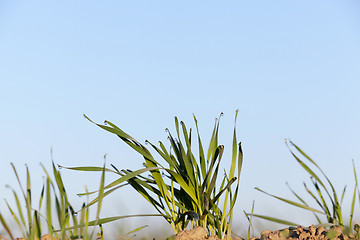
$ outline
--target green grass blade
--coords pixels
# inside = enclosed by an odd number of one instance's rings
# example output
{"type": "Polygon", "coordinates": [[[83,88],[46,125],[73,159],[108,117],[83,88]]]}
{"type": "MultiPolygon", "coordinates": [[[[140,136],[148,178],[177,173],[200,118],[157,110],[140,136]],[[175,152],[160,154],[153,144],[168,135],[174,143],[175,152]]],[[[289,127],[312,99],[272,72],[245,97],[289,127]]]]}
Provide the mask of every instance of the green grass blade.
{"type": "Polygon", "coordinates": [[[307,165],[302,161],[293,153],[292,154],[294,157],[303,168],[315,179],[316,179],[317,182],[324,188],[327,193],[330,198],[331,196],[327,190],[324,184],[321,180],[307,165]]]}
{"type": "Polygon", "coordinates": [[[231,190],[230,193],[230,207],[229,214],[232,210],[233,211],[234,206],[237,199],[239,187],[239,180],[236,186],[235,191],[233,198],[231,195],[231,190]]]}
{"type": "Polygon", "coordinates": [[[169,131],[169,135],[172,148],[173,147],[176,157],[176,158],[179,162],[179,168],[186,171],[180,171],[179,174],[181,174],[184,179],[188,179],[192,184],[193,185],[195,184],[195,180],[194,171],[192,164],[190,160],[186,154],[185,150],[180,140],[174,140],[172,136],[169,131]]]}
{"type": "Polygon", "coordinates": [[[15,200],[18,211],[20,217],[21,223],[22,221],[23,226],[26,226],[25,220],[22,209],[20,201],[15,191],[13,190],[12,189],[15,200]]]}
{"type": "Polygon", "coordinates": [[[51,197],[50,186],[50,182],[49,178],[47,178],[46,183],[46,212],[48,228],[48,232],[52,237],[53,233],[52,219],[51,206],[51,197]]]}
{"type": "Polygon", "coordinates": [[[327,180],[328,181],[330,185],[332,185],[330,181],[326,175],[322,170],[316,163],[316,162],[309,157],[305,152],[300,149],[297,145],[290,141],[290,142],[304,157],[310,161],[313,165],[317,167],[327,180]]]}
{"type": "Polygon", "coordinates": [[[324,198],[321,192],[321,190],[317,183],[314,179],[311,178],[312,181],[316,189],[324,207],[326,210],[328,221],[328,222],[333,223],[335,220],[337,225],[343,226],[341,208],[339,201],[338,203],[336,192],[334,190],[334,201],[332,201],[333,207],[332,205],[333,212],[332,216],[331,214],[324,198]]]}
{"type": "Polygon", "coordinates": [[[355,179],[357,188],[358,197],[359,201],[359,206],[360,204],[360,189],[358,183],[356,172],[355,170],[354,175],[355,179]]]}
{"type": "Polygon", "coordinates": [[[194,119],[197,132],[198,139],[199,155],[200,166],[201,170],[201,174],[203,178],[202,178],[204,181],[206,174],[206,163],[205,156],[201,139],[196,117],[195,116],[193,113],[193,117],[194,119]]]}
{"type": "MultiPolygon", "coordinates": [[[[120,185],[113,188],[105,192],[104,191],[103,197],[104,197],[110,194],[118,189],[127,185],[129,184],[122,184],[124,185],[120,185]]],[[[98,195],[97,197],[90,202],[90,203],[85,206],[87,208],[98,202],[99,198],[98,195]]],[[[80,193],[82,194],[78,194],[78,196],[84,196],[90,193],[80,193]]],[[[97,190],[96,192],[98,192],[97,190]]]]}
{"type": "Polygon", "coordinates": [[[314,193],[309,189],[305,183],[303,183],[304,186],[306,190],[309,194],[317,203],[323,210],[326,215],[331,216],[331,212],[330,212],[325,200],[324,199],[321,193],[321,191],[319,187],[316,182],[313,181],[313,184],[320,198],[320,200],[316,197],[314,193]]]}
{"type": "Polygon", "coordinates": [[[179,142],[180,141],[179,126],[179,122],[177,117],[175,116],[174,120],[175,118],[175,125],[176,131],[178,138],[179,142]]]}
{"type": "Polygon", "coordinates": [[[352,233],[353,226],[352,228],[352,223],[353,219],[355,206],[356,196],[356,191],[358,187],[358,183],[357,178],[355,165],[354,161],[352,161],[353,165],[354,176],[355,180],[355,184],[353,194],[351,206],[350,215],[350,221],[349,226],[351,230],[352,233]]]}
{"type": "Polygon", "coordinates": [[[166,171],[173,177],[180,186],[191,198],[194,202],[194,203],[199,204],[197,197],[196,199],[195,189],[191,186],[189,186],[179,174],[169,169],[163,169],[166,171]]]}
{"type": "Polygon", "coordinates": [[[254,207],[255,201],[253,201],[251,211],[250,216],[249,218],[248,214],[244,211],[246,217],[249,222],[248,232],[247,237],[248,235],[248,239],[250,239],[251,232],[251,228],[252,230],[253,228],[252,220],[254,212],[254,207]]]}
{"type": "MultiPolygon", "coordinates": [[[[72,170],[79,171],[84,171],[97,172],[101,172],[103,171],[103,167],[83,166],[85,167],[69,167],[63,166],[58,164],[58,167],[61,168],[72,170]]],[[[116,173],[118,172],[114,171],[111,169],[106,168],[105,171],[108,172],[116,173]]]]}
{"type": "Polygon", "coordinates": [[[35,210],[34,215],[34,220],[35,228],[34,228],[36,236],[37,236],[37,239],[41,239],[41,228],[40,217],[38,213],[39,212],[35,210]]]}
{"type": "Polygon", "coordinates": [[[240,176],[242,168],[243,160],[243,152],[241,144],[241,141],[238,145],[238,178],[240,181],[240,176]]]}
{"type": "Polygon", "coordinates": [[[150,142],[148,140],[147,143],[151,145],[160,155],[169,165],[169,166],[174,168],[178,170],[179,168],[177,164],[175,163],[177,162],[172,161],[171,157],[170,156],[161,142],[159,142],[160,147],[161,145],[162,150],[161,150],[150,142]]]}
{"type": "MultiPolygon", "coordinates": [[[[82,208],[82,210],[80,210],[80,223],[76,224],[73,225],[78,226],[80,225],[85,226],[85,211],[89,210],[87,209],[85,209],[85,205],[87,204],[83,203],[82,208]]],[[[80,236],[84,237],[85,235],[85,227],[81,227],[80,229],[79,227],[80,236]]]]}
{"type": "MultiPolygon", "coordinates": [[[[163,169],[159,167],[151,167],[149,168],[145,168],[130,172],[129,172],[123,176],[112,182],[104,187],[104,189],[107,189],[118,186],[120,184],[129,180],[130,179],[135,177],[145,172],[149,171],[163,169]]],[[[99,192],[97,191],[99,190],[91,192],[77,194],[80,196],[88,195],[99,192]]]]}
{"type": "MultiPolygon", "coordinates": [[[[19,220],[19,219],[16,215],[15,213],[6,200],[5,201],[5,202],[13,218],[17,224],[17,225],[22,233],[22,234],[24,237],[24,238],[29,235],[29,231],[28,233],[26,229],[26,225],[25,223],[22,225],[19,220]]],[[[21,211],[21,207],[17,210],[21,211]]]]}
{"type": "Polygon", "coordinates": [[[164,205],[163,205],[157,201],[148,193],[144,187],[144,186],[150,190],[150,191],[154,192],[158,191],[157,194],[158,192],[157,196],[161,196],[161,193],[157,190],[159,189],[154,189],[150,186],[148,186],[145,182],[138,179],[133,179],[129,180],[130,185],[140,194],[141,194],[143,198],[149,202],[160,214],[161,212],[160,208],[161,209],[164,209],[164,205]]]}
{"type": "Polygon", "coordinates": [[[222,154],[223,150],[223,146],[218,146],[216,149],[215,153],[214,153],[211,161],[207,171],[206,174],[205,178],[202,184],[201,185],[201,190],[199,191],[203,192],[205,191],[207,195],[207,196],[211,196],[210,195],[213,190],[212,189],[208,189],[210,188],[209,186],[211,179],[213,168],[215,164],[218,159],[219,155],[222,154]]]}
{"type": "MultiPolygon", "coordinates": [[[[219,149],[218,153],[219,151],[217,162],[217,164],[211,179],[210,182],[210,183],[206,191],[206,194],[207,198],[210,198],[210,195],[214,190],[216,183],[216,181],[218,174],[219,167],[221,159],[223,154],[224,148],[225,147],[221,145],[217,148],[219,149]]],[[[216,153],[215,156],[217,156],[216,153]]],[[[210,174],[210,171],[209,172],[210,174]]]]}
{"type": "Polygon", "coordinates": [[[209,162],[211,155],[213,155],[214,154],[216,150],[218,145],[217,142],[217,128],[218,130],[217,126],[218,120],[216,120],[211,139],[210,140],[210,141],[207,154],[207,163],[209,162]]]}
{"type": "Polygon", "coordinates": [[[161,167],[147,167],[149,168],[145,168],[130,172],[131,173],[128,173],[122,177],[105,186],[104,189],[107,189],[118,185],[122,183],[143,173],[148,171],[152,171],[162,169],[161,167]]]}
{"type": "Polygon", "coordinates": [[[57,219],[60,224],[60,228],[61,227],[62,219],[63,218],[62,213],[60,202],[57,196],[56,195],[54,196],[55,200],[55,207],[57,219]]]}
{"type": "Polygon", "coordinates": [[[112,123],[108,121],[105,121],[105,123],[110,125],[110,127],[99,124],[96,123],[91,120],[84,114],[84,117],[94,124],[107,131],[117,135],[126,143],[136,151],[138,152],[145,157],[149,159],[153,159],[153,158],[149,151],[141,144],[129,135],[112,123]]]}
{"type": "Polygon", "coordinates": [[[347,186],[345,186],[342,193],[340,203],[342,205],[345,194],[347,186]]]}
{"type": "Polygon", "coordinates": [[[255,217],[256,217],[266,220],[281,224],[288,226],[298,226],[300,225],[289,221],[283,220],[280,219],[267,216],[255,214],[252,215],[255,217]]]}
{"type": "MultiPolygon", "coordinates": [[[[131,215],[121,216],[110,217],[98,219],[98,221],[94,220],[95,221],[90,221],[88,222],[88,226],[94,226],[111,222],[122,219],[136,217],[152,217],[156,216],[163,217],[165,216],[161,214],[139,214],[135,215],[131,215]]],[[[86,226],[81,224],[79,225],[70,227],[65,230],[70,230],[72,229],[85,227],[86,226]]]]}
{"type": "Polygon", "coordinates": [[[142,226],[130,231],[127,233],[126,234],[126,235],[130,235],[131,234],[139,231],[149,226],[147,225],[143,225],[145,226],[142,226]]]}
{"type": "MultiPolygon", "coordinates": [[[[72,221],[73,221],[73,225],[77,225],[79,224],[78,221],[77,212],[75,212],[72,206],[69,206],[70,214],[72,221]]],[[[79,236],[80,232],[79,233],[79,229],[74,229],[74,231],[69,233],[70,234],[70,238],[73,238],[73,236],[79,236]]],[[[70,225],[71,224],[67,225],[70,226],[70,225]]],[[[70,221],[69,222],[70,224],[70,221]]]]}
{"type": "Polygon", "coordinates": [[[31,203],[31,186],[30,175],[29,170],[27,165],[26,167],[27,185],[26,190],[27,188],[26,195],[26,200],[25,198],[27,212],[28,218],[28,227],[30,234],[34,231],[33,226],[32,216],[31,211],[32,210],[31,203]]]}
{"type": "Polygon", "coordinates": [[[26,194],[25,196],[24,188],[23,188],[17,172],[15,167],[13,163],[12,162],[10,163],[12,167],[17,180],[21,190],[23,194],[24,199],[26,199],[26,194]]]}
{"type": "Polygon", "coordinates": [[[229,175],[230,180],[232,178],[233,178],[236,166],[236,162],[238,155],[237,150],[238,152],[238,145],[236,135],[236,122],[237,118],[238,110],[236,110],[235,119],[234,127],[233,132],[232,152],[232,158],[230,170],[229,175]]]}
{"type": "Polygon", "coordinates": [[[218,200],[223,193],[230,188],[231,184],[233,184],[236,180],[238,178],[234,177],[227,183],[227,184],[212,200],[214,202],[218,201],[218,200]]]}
{"type": "Polygon", "coordinates": [[[0,221],[2,225],[12,240],[15,240],[13,235],[8,225],[3,217],[1,213],[0,214],[0,221]]]}
{"type": "MultiPolygon", "coordinates": [[[[321,203],[318,199],[307,186],[304,181],[304,183],[303,184],[306,190],[313,199],[314,199],[324,212],[328,214],[327,218],[329,218],[330,214],[330,212],[326,210],[326,209],[321,203]]],[[[313,212],[313,213],[319,224],[323,223],[322,222],[315,212],[313,212]]],[[[296,195],[298,198],[304,205],[309,206],[309,205],[296,194],[296,195]]]]}
{"type": "MultiPolygon", "coordinates": [[[[296,192],[292,189],[288,183],[287,181],[286,184],[287,185],[289,189],[295,197],[305,205],[308,206],[308,205],[296,192]]],[[[305,186],[305,183],[304,184],[305,186]]],[[[305,187],[306,189],[306,186],[305,187]]]]}
{"type": "MultiPolygon", "coordinates": [[[[187,149],[191,149],[191,141],[189,136],[188,133],[185,123],[182,121],[181,120],[180,124],[182,128],[182,132],[184,137],[187,149]]],[[[179,136],[179,140],[180,142],[180,138],[179,136]]]]}
{"type": "Polygon", "coordinates": [[[104,193],[105,177],[105,161],[104,159],[104,164],[101,178],[99,190],[98,201],[98,205],[96,215],[96,221],[100,220],[99,219],[101,209],[102,205],[102,202],[104,197],[104,193]]]}
{"type": "Polygon", "coordinates": [[[45,188],[44,184],[43,183],[42,189],[40,195],[39,203],[38,207],[39,211],[41,209],[43,200],[45,188]]]}
{"type": "Polygon", "coordinates": [[[293,201],[282,198],[268,193],[256,187],[255,189],[270,196],[287,203],[294,206],[304,209],[314,212],[321,213],[319,214],[323,214],[325,215],[324,213],[318,210],[307,206],[303,204],[298,203],[293,201]]]}

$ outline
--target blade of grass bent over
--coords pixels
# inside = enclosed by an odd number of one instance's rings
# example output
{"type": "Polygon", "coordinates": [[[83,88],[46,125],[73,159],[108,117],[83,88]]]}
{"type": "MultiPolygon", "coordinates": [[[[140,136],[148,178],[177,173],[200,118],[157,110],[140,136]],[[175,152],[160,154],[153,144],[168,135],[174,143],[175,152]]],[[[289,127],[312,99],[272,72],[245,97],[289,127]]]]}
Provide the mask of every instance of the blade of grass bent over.
{"type": "MultiPolygon", "coordinates": [[[[99,218],[96,222],[96,220],[88,222],[88,226],[94,226],[111,222],[122,219],[136,217],[150,217],[159,216],[163,217],[165,215],[159,214],[138,214],[136,215],[116,216],[115,217],[99,218]]],[[[70,230],[72,229],[85,227],[85,225],[83,224],[78,224],[80,225],[70,227],[65,230],[70,230]]]]}
{"type": "Polygon", "coordinates": [[[326,215],[326,214],[318,210],[307,206],[303,204],[298,203],[293,201],[282,198],[268,193],[256,187],[255,188],[255,189],[266,194],[275,198],[282,201],[297,207],[301,208],[315,212],[325,215],[326,215]]]}
{"type": "MultiPolygon", "coordinates": [[[[253,216],[266,220],[289,226],[300,226],[300,225],[289,221],[283,220],[280,219],[267,216],[255,214],[253,214],[253,216]]],[[[247,215],[249,215],[248,213],[247,215]]]]}

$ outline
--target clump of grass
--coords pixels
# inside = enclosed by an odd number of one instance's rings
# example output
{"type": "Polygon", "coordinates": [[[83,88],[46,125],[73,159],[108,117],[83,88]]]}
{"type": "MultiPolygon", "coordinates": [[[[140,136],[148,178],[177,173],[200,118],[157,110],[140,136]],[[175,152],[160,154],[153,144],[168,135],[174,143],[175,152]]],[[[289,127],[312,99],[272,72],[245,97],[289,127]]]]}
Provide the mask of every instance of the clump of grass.
{"type": "MultiPolygon", "coordinates": [[[[197,132],[198,158],[193,154],[193,145],[192,130],[188,131],[184,123],[175,117],[176,138],[166,129],[170,143],[170,151],[167,150],[163,143],[159,141],[157,146],[146,140],[146,144],[158,153],[163,162],[159,161],[150,153],[149,149],[109,121],[105,121],[105,125],[95,124],[105,130],[116,135],[144,158],[144,167],[135,171],[124,169],[120,171],[114,166],[105,170],[117,174],[121,177],[106,186],[104,196],[123,186],[129,185],[154,207],[159,214],[171,225],[175,233],[185,229],[190,222],[192,226],[201,226],[207,228],[210,233],[222,238],[231,238],[231,229],[233,217],[233,210],[237,197],[239,186],[239,181],[243,158],[241,144],[236,141],[236,118],[239,111],[236,111],[233,135],[231,166],[228,172],[224,170],[224,175],[219,183],[220,165],[225,147],[218,144],[218,135],[221,116],[216,120],[209,146],[206,153],[204,150],[195,115],[194,119],[197,132]],[[143,176],[146,171],[151,176],[143,176]],[[235,190],[231,187],[235,183],[235,190]],[[234,175],[237,167],[237,176],[234,175]]],[[[100,171],[95,167],[76,167],[68,169],[86,171],[100,171]]],[[[92,121],[86,116],[88,120],[92,121]]]]}
{"type": "MultiPolygon", "coordinates": [[[[88,226],[95,226],[100,224],[99,215],[102,201],[98,201],[98,207],[96,221],[89,222],[89,208],[82,208],[80,216],[74,210],[68,199],[67,193],[60,173],[52,162],[53,174],[55,181],[55,185],[49,174],[43,165],[41,165],[46,175],[46,179],[41,189],[39,201],[35,210],[33,198],[33,190],[31,184],[29,168],[26,165],[26,187],[24,187],[13,163],[11,165],[22,193],[18,194],[15,190],[8,186],[12,191],[15,199],[16,207],[11,207],[9,203],[5,200],[7,207],[11,214],[23,238],[27,240],[31,240],[40,239],[44,232],[44,227],[48,228],[46,232],[54,239],[76,239],[81,238],[85,240],[91,239],[94,231],[89,235],[88,230],[88,226]],[[57,231],[54,225],[54,219],[57,224],[59,228],[57,231]],[[45,201],[45,208],[43,212],[42,209],[45,201]],[[25,204],[25,209],[22,207],[23,201],[25,204]],[[55,213],[53,210],[55,206],[55,213]]],[[[0,212],[0,222],[3,227],[11,239],[14,240],[14,234],[4,217],[0,212]]],[[[102,195],[104,183],[104,171],[101,179],[99,199],[102,199],[102,195]]]]}
{"type": "MultiPolygon", "coordinates": [[[[309,173],[313,189],[310,189],[305,182],[303,183],[306,191],[316,203],[316,205],[321,209],[317,209],[314,207],[310,207],[310,205],[288,185],[289,189],[294,195],[298,201],[293,201],[270,194],[258,188],[254,188],[261,192],[277,199],[291,205],[313,212],[318,224],[327,227],[336,225],[344,228],[344,233],[348,234],[352,232],[353,224],[353,217],[357,192],[360,200],[360,195],[354,161],[353,164],[353,170],[355,181],[352,197],[350,212],[348,216],[350,221],[349,226],[344,226],[344,216],[345,214],[342,209],[342,206],[346,190],[346,185],[340,195],[336,191],[331,181],[315,161],[308,156],[305,152],[292,142],[290,141],[291,146],[302,156],[302,159],[296,155],[286,142],[286,144],[292,155],[305,171],[309,173]],[[316,168],[322,175],[317,175],[310,165],[316,168]],[[310,164],[306,164],[304,160],[308,161],[310,164]],[[320,216],[324,216],[326,220],[325,221],[320,216]]],[[[274,222],[292,226],[297,226],[298,224],[280,219],[262,215],[253,214],[253,216],[274,222]]]]}

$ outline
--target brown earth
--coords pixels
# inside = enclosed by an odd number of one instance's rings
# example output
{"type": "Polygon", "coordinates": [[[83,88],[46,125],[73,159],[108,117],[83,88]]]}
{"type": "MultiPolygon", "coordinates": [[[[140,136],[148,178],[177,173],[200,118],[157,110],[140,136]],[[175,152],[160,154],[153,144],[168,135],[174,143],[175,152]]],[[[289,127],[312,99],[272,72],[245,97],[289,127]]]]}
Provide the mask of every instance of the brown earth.
{"type": "MultiPolygon", "coordinates": [[[[274,231],[266,230],[262,231],[260,237],[253,237],[249,240],[349,240],[353,239],[356,240],[360,240],[360,239],[355,237],[354,234],[347,235],[343,234],[343,228],[336,226],[330,229],[326,229],[323,227],[316,227],[313,225],[307,228],[304,228],[300,226],[296,228],[288,228],[280,230],[274,231]]],[[[204,240],[208,239],[215,240],[219,240],[219,238],[215,236],[208,236],[206,232],[205,228],[199,227],[189,230],[181,231],[173,237],[168,238],[168,240],[204,240]]]]}
{"type": "Polygon", "coordinates": [[[343,240],[358,239],[352,233],[348,236],[343,233],[343,227],[336,226],[330,229],[326,229],[323,227],[316,227],[313,225],[307,228],[304,228],[300,226],[297,228],[288,228],[280,230],[274,231],[266,230],[262,232],[260,237],[254,237],[250,240],[265,240],[263,239],[270,240],[296,240],[294,239],[303,240],[307,239],[310,240],[325,240],[329,239],[336,240],[343,240]]]}
{"type": "MultiPolygon", "coordinates": [[[[316,227],[313,225],[307,228],[304,228],[300,226],[296,228],[287,228],[280,230],[273,231],[267,230],[262,231],[260,237],[253,237],[248,240],[353,240],[360,240],[357,236],[356,238],[354,234],[346,235],[343,232],[343,228],[336,226],[330,229],[326,229],[323,227],[316,227]]],[[[180,232],[174,236],[167,238],[167,240],[221,240],[216,236],[208,236],[205,228],[199,227],[194,227],[196,228],[180,232]]],[[[45,234],[45,235],[41,237],[41,240],[50,240],[51,238],[49,234],[45,234]]],[[[244,240],[241,238],[237,237],[233,239],[244,240]]],[[[15,240],[25,240],[22,238],[18,238],[15,240]]]]}
{"type": "MultiPolygon", "coordinates": [[[[42,236],[40,240],[56,240],[56,238],[55,237],[51,237],[51,235],[50,234],[46,234],[42,236]]],[[[16,238],[16,240],[26,240],[23,238],[16,238]]],[[[83,240],[81,239],[75,239],[78,240],[83,240]]]]}
{"type": "Polygon", "coordinates": [[[172,237],[170,237],[166,240],[206,240],[204,239],[211,240],[218,240],[220,239],[216,236],[208,236],[205,228],[198,226],[193,229],[188,230],[184,231],[181,231],[174,236],[172,237]]]}

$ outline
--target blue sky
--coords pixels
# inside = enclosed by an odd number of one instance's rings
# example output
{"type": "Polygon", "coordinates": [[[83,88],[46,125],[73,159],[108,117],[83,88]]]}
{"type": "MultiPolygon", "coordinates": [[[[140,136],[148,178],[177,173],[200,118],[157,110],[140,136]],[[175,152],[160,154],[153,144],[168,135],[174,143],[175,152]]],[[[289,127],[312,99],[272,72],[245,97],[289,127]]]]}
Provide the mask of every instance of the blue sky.
{"type": "MultiPolygon", "coordinates": [[[[141,168],[142,159],[118,139],[98,128],[82,117],[84,113],[96,122],[111,121],[140,141],[166,140],[165,127],[173,128],[173,117],[177,116],[193,127],[192,113],[196,114],[206,144],[216,117],[222,112],[221,138],[226,150],[230,148],[235,109],[239,109],[238,123],[238,139],[242,141],[245,156],[238,209],[242,219],[242,210],[250,210],[252,200],[256,201],[257,213],[270,213],[269,203],[283,209],[284,205],[256,192],[253,188],[257,186],[274,193],[289,197],[285,183],[289,181],[297,191],[302,191],[302,181],[308,181],[308,177],[289,153],[284,143],[284,138],[290,138],[315,159],[334,180],[340,191],[345,184],[354,184],[350,160],[359,161],[360,83],[360,3],[354,0],[344,1],[301,1],[251,1],[64,1],[60,2],[38,1],[24,2],[3,0],[0,4],[0,102],[1,106],[0,131],[0,156],[3,170],[0,179],[1,196],[11,200],[10,192],[4,184],[16,185],[9,162],[14,162],[20,172],[24,172],[24,164],[29,164],[34,184],[40,186],[43,174],[38,162],[50,166],[50,149],[52,146],[54,161],[65,166],[102,165],[104,153],[108,154],[108,162],[122,168],[141,168]]],[[[113,203],[122,202],[117,214],[150,211],[130,188],[109,199],[109,208],[104,210],[104,216],[113,213],[113,203]]],[[[93,188],[97,188],[98,178],[87,174],[61,170],[71,192],[75,194],[83,190],[85,184],[93,188]]],[[[286,218],[291,218],[291,214],[281,213],[286,218]]],[[[289,207],[289,212],[298,210],[289,207]]],[[[4,201],[0,206],[4,212],[4,201]]]]}

